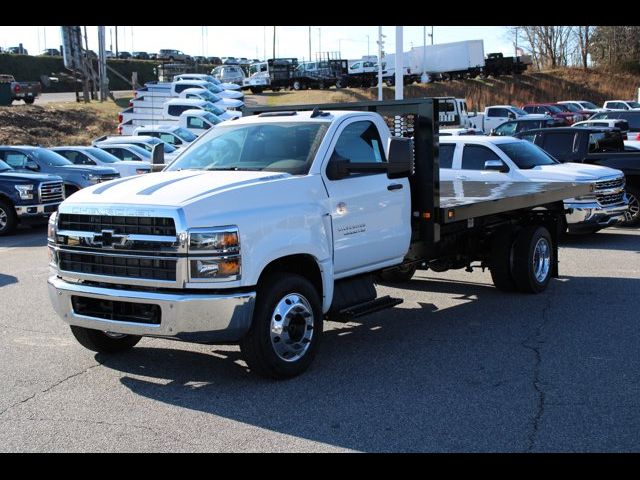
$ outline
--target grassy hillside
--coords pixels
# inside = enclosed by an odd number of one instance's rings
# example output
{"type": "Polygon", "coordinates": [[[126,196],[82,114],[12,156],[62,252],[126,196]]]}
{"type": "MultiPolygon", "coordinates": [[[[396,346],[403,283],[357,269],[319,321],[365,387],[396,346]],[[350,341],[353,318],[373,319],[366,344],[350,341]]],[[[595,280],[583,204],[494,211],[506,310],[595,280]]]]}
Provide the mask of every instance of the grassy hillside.
{"type": "MultiPolygon", "coordinates": [[[[626,99],[637,98],[640,81],[640,76],[627,74],[612,74],[595,71],[586,72],[576,69],[559,69],[554,71],[540,72],[495,78],[459,80],[432,83],[426,85],[416,84],[405,87],[404,96],[410,98],[429,96],[451,96],[468,99],[469,108],[473,110],[496,104],[509,104],[520,105],[525,103],[567,100],[588,100],[600,105],[607,99],[626,99]]],[[[270,105],[289,104],[304,104],[328,102],[359,101],[369,100],[377,98],[377,88],[365,89],[352,89],[321,91],[313,90],[294,92],[267,92],[257,97],[264,97],[263,103],[270,105]]],[[[384,87],[384,95],[386,99],[394,99],[394,89],[384,87]]]]}

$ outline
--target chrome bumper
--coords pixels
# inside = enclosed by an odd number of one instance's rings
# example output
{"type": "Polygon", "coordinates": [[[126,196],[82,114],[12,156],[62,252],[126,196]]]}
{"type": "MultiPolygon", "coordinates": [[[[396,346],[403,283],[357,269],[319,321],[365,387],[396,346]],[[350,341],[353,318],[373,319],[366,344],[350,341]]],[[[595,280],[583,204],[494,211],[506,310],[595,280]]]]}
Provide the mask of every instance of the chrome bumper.
{"type": "Polygon", "coordinates": [[[625,212],[629,209],[627,200],[622,204],[604,207],[600,206],[597,202],[589,203],[573,203],[565,202],[565,208],[570,209],[566,216],[567,223],[570,230],[593,227],[604,227],[614,225],[623,221],[625,212]]]}
{"type": "Polygon", "coordinates": [[[15,209],[18,218],[38,217],[44,216],[48,217],[55,211],[62,201],[44,204],[20,206],[16,206],[15,209]]]}
{"type": "Polygon", "coordinates": [[[54,274],[48,278],[48,290],[54,308],[59,316],[68,324],[104,331],[145,336],[168,337],[185,341],[207,343],[237,341],[245,334],[251,324],[255,300],[256,292],[223,294],[177,293],[168,293],[122,290],[91,286],[84,284],[68,282],[54,274]],[[121,302],[142,303],[158,305],[161,310],[160,324],[150,324],[106,319],[82,315],[75,312],[71,300],[72,296],[91,298],[121,302]]]}

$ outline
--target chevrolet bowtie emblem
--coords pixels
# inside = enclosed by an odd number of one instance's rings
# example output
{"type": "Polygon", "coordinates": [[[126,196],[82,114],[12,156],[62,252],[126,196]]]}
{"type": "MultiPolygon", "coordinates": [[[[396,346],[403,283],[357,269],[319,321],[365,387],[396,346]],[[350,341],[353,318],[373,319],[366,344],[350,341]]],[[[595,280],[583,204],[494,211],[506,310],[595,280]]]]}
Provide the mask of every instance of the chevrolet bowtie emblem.
{"type": "Polygon", "coordinates": [[[102,230],[101,233],[94,234],[92,244],[94,246],[105,248],[113,248],[117,245],[124,245],[128,239],[127,235],[121,235],[115,234],[114,230],[102,230]]]}

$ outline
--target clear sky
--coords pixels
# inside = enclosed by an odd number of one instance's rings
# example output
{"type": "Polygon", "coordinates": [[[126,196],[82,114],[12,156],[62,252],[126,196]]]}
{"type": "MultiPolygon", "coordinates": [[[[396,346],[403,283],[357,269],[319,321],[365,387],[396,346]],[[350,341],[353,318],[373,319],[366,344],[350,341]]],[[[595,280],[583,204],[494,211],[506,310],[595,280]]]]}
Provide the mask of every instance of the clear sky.
{"type": "MultiPolygon", "coordinates": [[[[118,26],[118,46],[121,51],[140,51],[153,52],[169,48],[181,50],[191,55],[248,57],[263,59],[264,55],[271,58],[273,49],[273,26],[118,26]]],[[[342,58],[355,59],[368,54],[377,55],[378,26],[311,26],[311,49],[313,59],[318,51],[341,51],[342,58]]],[[[483,39],[485,55],[494,51],[512,55],[514,48],[505,26],[434,26],[434,43],[445,43],[466,40],[483,39]]],[[[36,54],[47,48],[58,48],[61,43],[59,26],[2,26],[0,30],[0,46],[5,47],[17,46],[21,41],[30,54],[36,54]]],[[[309,58],[309,26],[277,26],[276,31],[276,57],[286,57],[309,58]]],[[[404,51],[423,44],[423,26],[405,26],[403,35],[404,51]]],[[[383,26],[384,50],[388,53],[395,52],[395,26],[383,26]]],[[[90,49],[98,51],[97,26],[87,26],[87,33],[90,49]]],[[[106,31],[107,48],[115,51],[115,27],[107,26],[106,31]]],[[[427,25],[427,44],[431,44],[431,27],[427,25]]]]}

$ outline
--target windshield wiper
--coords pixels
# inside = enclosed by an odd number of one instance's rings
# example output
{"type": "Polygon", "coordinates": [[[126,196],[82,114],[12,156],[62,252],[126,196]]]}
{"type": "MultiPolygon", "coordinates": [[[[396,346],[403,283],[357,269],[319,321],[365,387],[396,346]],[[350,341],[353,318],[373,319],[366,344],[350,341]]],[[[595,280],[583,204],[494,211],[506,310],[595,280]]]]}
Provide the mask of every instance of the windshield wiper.
{"type": "Polygon", "coordinates": [[[236,167],[210,167],[205,169],[205,170],[210,171],[259,171],[263,169],[261,168],[256,168],[236,167]]]}

